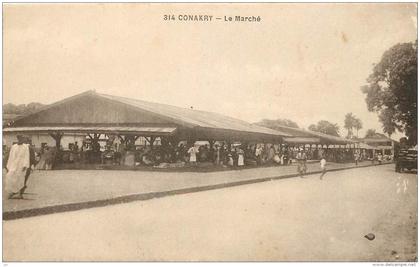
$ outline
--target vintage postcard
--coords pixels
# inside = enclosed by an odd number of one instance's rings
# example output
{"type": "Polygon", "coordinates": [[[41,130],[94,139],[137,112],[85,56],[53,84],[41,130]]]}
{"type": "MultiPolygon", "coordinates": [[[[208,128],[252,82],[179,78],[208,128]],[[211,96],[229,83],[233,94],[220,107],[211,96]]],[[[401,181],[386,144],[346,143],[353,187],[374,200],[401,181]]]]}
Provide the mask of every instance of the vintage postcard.
{"type": "Polygon", "coordinates": [[[2,206],[3,262],[29,262],[178,261],[375,262],[417,262],[418,189],[417,168],[417,3],[3,3],[3,51],[2,206]]]}

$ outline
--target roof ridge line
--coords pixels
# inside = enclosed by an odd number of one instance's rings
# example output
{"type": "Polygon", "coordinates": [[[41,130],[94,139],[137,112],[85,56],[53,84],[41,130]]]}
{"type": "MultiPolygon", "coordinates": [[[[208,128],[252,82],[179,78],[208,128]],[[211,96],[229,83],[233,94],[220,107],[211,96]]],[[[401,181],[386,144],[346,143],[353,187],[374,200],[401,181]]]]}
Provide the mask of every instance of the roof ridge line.
{"type": "Polygon", "coordinates": [[[145,103],[154,104],[163,105],[171,107],[179,108],[187,110],[200,111],[204,111],[202,110],[197,110],[191,109],[184,107],[182,107],[170,104],[161,103],[149,101],[144,100],[136,98],[131,98],[123,96],[118,96],[109,94],[97,93],[96,94],[105,96],[114,97],[123,98],[123,99],[145,102],[145,103]]]}
{"type": "Polygon", "coordinates": [[[111,97],[115,97],[125,99],[129,101],[139,101],[154,105],[156,104],[158,105],[162,105],[170,107],[177,108],[194,112],[201,112],[213,114],[220,116],[221,116],[249,124],[249,126],[251,126],[265,129],[274,130],[263,126],[255,125],[247,121],[237,118],[231,116],[225,115],[212,111],[201,110],[195,109],[191,109],[174,105],[170,104],[159,103],[155,102],[147,101],[135,98],[130,98],[122,96],[117,96],[109,94],[96,93],[96,94],[111,97]]]}

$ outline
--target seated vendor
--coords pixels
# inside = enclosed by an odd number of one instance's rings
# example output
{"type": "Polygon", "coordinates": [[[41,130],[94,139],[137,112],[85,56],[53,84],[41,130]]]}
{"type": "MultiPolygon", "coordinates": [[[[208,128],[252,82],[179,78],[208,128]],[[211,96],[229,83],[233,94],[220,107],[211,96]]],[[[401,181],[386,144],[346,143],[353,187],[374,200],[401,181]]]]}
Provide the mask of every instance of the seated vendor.
{"type": "Polygon", "coordinates": [[[153,155],[149,153],[145,153],[141,156],[141,160],[142,164],[146,165],[147,166],[152,166],[156,163],[155,162],[153,155]]]}
{"type": "Polygon", "coordinates": [[[108,144],[105,148],[105,150],[102,154],[102,156],[101,154],[102,163],[105,163],[103,162],[107,160],[109,161],[113,161],[114,159],[114,153],[115,153],[111,146],[109,145],[108,144]]]}

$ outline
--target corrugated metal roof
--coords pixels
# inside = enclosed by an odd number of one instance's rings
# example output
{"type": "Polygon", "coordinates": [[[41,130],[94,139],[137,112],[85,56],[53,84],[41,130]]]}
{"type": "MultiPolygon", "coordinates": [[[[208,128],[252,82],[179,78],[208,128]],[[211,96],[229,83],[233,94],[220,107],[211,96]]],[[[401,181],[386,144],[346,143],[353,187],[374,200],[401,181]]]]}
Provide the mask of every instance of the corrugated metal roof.
{"type": "Polygon", "coordinates": [[[163,104],[155,103],[134,99],[109,95],[96,93],[96,95],[115,101],[116,101],[141,109],[158,114],[162,115],[169,118],[192,125],[207,128],[227,129],[232,130],[267,134],[279,136],[292,136],[285,132],[273,130],[265,127],[257,126],[247,122],[220,114],[212,112],[184,108],[163,104]]]}
{"type": "MultiPolygon", "coordinates": [[[[30,114],[22,117],[26,117],[37,112],[44,111],[50,108],[75,99],[89,95],[124,104],[140,110],[151,112],[171,120],[176,124],[183,125],[189,127],[200,127],[210,129],[232,130],[235,131],[261,134],[265,134],[277,137],[319,137],[321,142],[333,144],[338,144],[355,143],[354,141],[343,138],[306,130],[282,126],[280,130],[273,130],[265,127],[259,126],[237,119],[216,113],[212,112],[184,108],[163,104],[155,103],[134,99],[97,93],[93,91],[88,91],[81,94],[71,97],[65,99],[44,107],[30,114]]],[[[104,127],[102,131],[109,131],[114,128],[117,131],[124,131],[119,127],[104,127]]],[[[79,126],[79,129],[84,131],[89,130],[95,130],[100,131],[100,127],[96,127],[90,128],[86,127],[82,129],[79,126]]],[[[70,127],[66,127],[67,131],[71,131],[70,127]]],[[[141,132],[142,130],[137,129],[136,132],[141,132]]],[[[151,128],[149,127],[139,127],[142,128],[151,128]]],[[[143,131],[150,132],[148,129],[143,131]]]]}
{"type": "Polygon", "coordinates": [[[360,140],[363,142],[376,143],[389,142],[393,142],[395,141],[391,139],[384,137],[386,138],[365,138],[360,140]]]}
{"type": "Polygon", "coordinates": [[[175,127],[127,127],[107,126],[93,127],[73,126],[55,127],[57,126],[52,127],[46,126],[35,126],[33,127],[12,127],[4,128],[2,132],[52,132],[56,131],[65,132],[108,132],[145,133],[157,133],[161,134],[163,133],[170,134],[177,130],[175,127]]]}
{"type": "Polygon", "coordinates": [[[376,149],[393,149],[393,147],[391,146],[380,145],[376,146],[376,149]]]}
{"type": "Polygon", "coordinates": [[[359,148],[364,149],[375,149],[375,147],[369,145],[364,143],[359,143],[358,146],[359,148]]]}
{"type": "Polygon", "coordinates": [[[277,126],[281,128],[281,130],[285,132],[295,136],[308,137],[315,136],[320,138],[322,142],[341,144],[356,143],[355,141],[340,137],[338,137],[313,131],[296,128],[294,128],[286,126],[277,126]]]}
{"type": "Polygon", "coordinates": [[[319,144],[321,140],[319,139],[321,138],[313,137],[288,137],[283,139],[285,143],[300,144],[319,144]]]}

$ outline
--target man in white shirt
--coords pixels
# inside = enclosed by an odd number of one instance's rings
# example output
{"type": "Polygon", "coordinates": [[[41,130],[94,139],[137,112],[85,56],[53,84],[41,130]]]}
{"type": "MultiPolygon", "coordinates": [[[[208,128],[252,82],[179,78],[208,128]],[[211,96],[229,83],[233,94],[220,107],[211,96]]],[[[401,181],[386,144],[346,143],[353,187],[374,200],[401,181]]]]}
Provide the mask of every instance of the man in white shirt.
{"type": "Polygon", "coordinates": [[[256,162],[257,160],[257,165],[261,165],[262,161],[262,149],[260,145],[257,145],[255,152],[256,162]]]}
{"type": "Polygon", "coordinates": [[[297,171],[300,175],[301,178],[303,178],[303,174],[307,173],[306,172],[306,163],[307,157],[305,152],[303,148],[300,148],[298,154],[297,152],[296,158],[298,166],[297,171]]]}
{"type": "Polygon", "coordinates": [[[199,152],[198,148],[196,148],[194,144],[189,148],[189,149],[187,153],[190,155],[190,159],[189,160],[190,164],[193,164],[195,167],[197,164],[197,158],[196,154],[199,152]]]}
{"type": "Polygon", "coordinates": [[[5,179],[5,190],[10,200],[15,194],[18,194],[18,198],[22,199],[22,190],[25,185],[25,177],[27,170],[30,166],[30,156],[29,145],[25,143],[25,137],[21,135],[17,135],[18,143],[14,144],[11,149],[6,167],[7,169],[7,173],[5,179]]]}
{"type": "Polygon", "coordinates": [[[324,175],[325,175],[326,171],[326,161],[324,157],[322,157],[320,161],[320,165],[322,172],[320,178],[320,180],[322,180],[324,175]]]}

